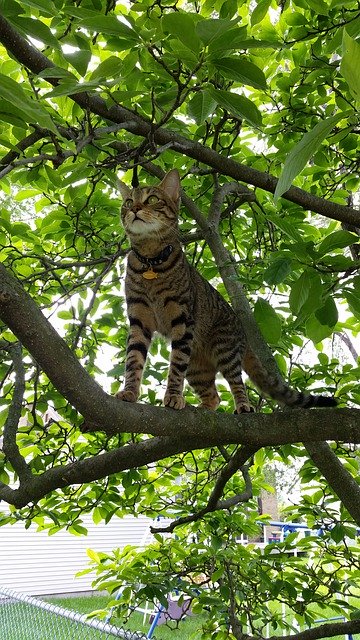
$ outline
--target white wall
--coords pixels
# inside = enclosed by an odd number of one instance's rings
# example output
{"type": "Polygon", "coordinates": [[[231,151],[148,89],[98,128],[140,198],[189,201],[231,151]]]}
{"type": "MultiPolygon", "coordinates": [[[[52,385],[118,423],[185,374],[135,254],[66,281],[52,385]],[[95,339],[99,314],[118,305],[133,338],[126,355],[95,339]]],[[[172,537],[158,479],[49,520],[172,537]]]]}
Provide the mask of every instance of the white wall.
{"type": "Polygon", "coordinates": [[[89,548],[96,551],[109,552],[114,548],[132,544],[140,546],[151,541],[149,526],[154,522],[144,517],[135,518],[130,516],[120,519],[115,517],[106,525],[102,523],[94,525],[90,516],[83,516],[83,523],[88,529],[88,536],[75,536],[65,531],[59,531],[56,535],[48,536],[46,531],[38,532],[34,526],[25,531],[24,524],[19,523],[0,527],[0,585],[31,595],[70,593],[90,590],[95,574],[75,578],[75,574],[88,566],[88,558],[85,550],[89,548]]]}

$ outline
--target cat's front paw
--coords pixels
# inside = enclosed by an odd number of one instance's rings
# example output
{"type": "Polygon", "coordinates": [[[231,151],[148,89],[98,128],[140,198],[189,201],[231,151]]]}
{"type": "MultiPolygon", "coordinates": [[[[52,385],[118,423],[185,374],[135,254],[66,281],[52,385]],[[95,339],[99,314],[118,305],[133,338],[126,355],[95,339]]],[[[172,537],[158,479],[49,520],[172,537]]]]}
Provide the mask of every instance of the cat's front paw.
{"type": "Polygon", "coordinates": [[[164,405],[171,408],[178,410],[179,410],[183,409],[186,405],[186,403],[184,398],[181,394],[166,393],[164,399],[164,405]]]}
{"type": "Polygon", "coordinates": [[[115,395],[116,398],[122,401],[129,402],[136,402],[137,398],[134,392],[130,390],[124,390],[117,392],[115,395]]]}
{"type": "Polygon", "coordinates": [[[236,414],[247,413],[251,413],[255,412],[255,409],[248,403],[242,403],[244,404],[239,404],[234,412],[236,414]]]}

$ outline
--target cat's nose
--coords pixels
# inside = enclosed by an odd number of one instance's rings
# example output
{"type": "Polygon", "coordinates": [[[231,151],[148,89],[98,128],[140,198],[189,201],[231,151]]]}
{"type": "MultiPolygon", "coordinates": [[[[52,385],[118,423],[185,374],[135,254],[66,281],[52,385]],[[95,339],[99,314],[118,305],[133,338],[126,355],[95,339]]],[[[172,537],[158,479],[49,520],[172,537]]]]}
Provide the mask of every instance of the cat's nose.
{"type": "Polygon", "coordinates": [[[134,203],[131,208],[131,210],[135,213],[141,210],[142,208],[142,204],[138,203],[134,203]]]}

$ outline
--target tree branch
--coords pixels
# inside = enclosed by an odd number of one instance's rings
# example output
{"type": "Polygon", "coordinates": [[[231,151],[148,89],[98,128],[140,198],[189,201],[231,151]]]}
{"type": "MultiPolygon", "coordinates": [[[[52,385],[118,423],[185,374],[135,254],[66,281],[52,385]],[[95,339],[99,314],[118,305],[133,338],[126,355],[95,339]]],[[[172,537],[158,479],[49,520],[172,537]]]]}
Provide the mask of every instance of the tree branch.
{"type": "MultiPolygon", "coordinates": [[[[313,627],[292,635],[286,636],[270,636],[268,640],[319,640],[323,638],[356,634],[360,632],[360,619],[341,622],[334,622],[313,627]]],[[[248,635],[246,640],[250,640],[248,635]]],[[[255,640],[255,638],[250,639],[255,640]]]]}
{"type": "Polygon", "coordinates": [[[17,143],[16,148],[8,153],[0,159],[0,168],[3,167],[5,168],[13,164],[16,159],[21,155],[23,151],[30,147],[38,141],[43,138],[49,135],[48,131],[43,129],[37,128],[36,130],[17,143]]]}
{"type": "Polygon", "coordinates": [[[22,406],[25,388],[25,370],[22,357],[21,345],[17,343],[12,344],[0,343],[0,348],[8,351],[12,359],[15,373],[15,381],[13,395],[4,426],[3,445],[3,451],[15,471],[19,475],[20,482],[24,481],[28,481],[31,476],[31,472],[29,467],[22,455],[21,455],[16,441],[16,437],[20,418],[21,418],[22,406]]]}
{"type": "MultiPolygon", "coordinates": [[[[99,96],[83,92],[68,96],[83,108],[89,110],[107,120],[121,124],[132,133],[147,138],[151,133],[156,144],[164,145],[171,144],[174,150],[212,167],[222,174],[230,177],[237,181],[251,184],[271,193],[274,193],[278,180],[273,176],[242,164],[219,154],[214,150],[192,141],[172,131],[160,127],[154,131],[151,122],[128,109],[118,105],[108,107],[106,101],[99,96]]],[[[0,16],[0,41],[5,46],[9,53],[28,69],[37,74],[44,70],[55,66],[49,59],[36,49],[20,35],[4,17],[0,16]]],[[[308,193],[296,187],[291,187],[282,197],[299,205],[304,208],[336,220],[359,226],[360,216],[358,211],[350,207],[338,204],[308,193]]],[[[55,87],[59,82],[57,78],[47,78],[55,87]]]]}
{"type": "Polygon", "coordinates": [[[221,470],[207,504],[204,508],[197,511],[192,514],[177,519],[165,527],[150,527],[153,533],[165,532],[172,533],[174,529],[184,524],[197,521],[210,512],[227,509],[241,502],[246,502],[252,498],[252,483],[245,462],[256,453],[256,448],[247,446],[240,449],[233,454],[227,463],[221,470]],[[220,498],[228,481],[240,468],[242,472],[245,482],[245,491],[224,501],[220,501],[220,498]]]}
{"type": "MultiPolygon", "coordinates": [[[[248,341],[254,351],[266,367],[269,372],[275,376],[279,375],[277,364],[268,346],[263,339],[255,320],[249,304],[238,279],[236,267],[229,254],[223,244],[217,225],[213,224],[210,228],[210,233],[205,234],[235,311],[239,316],[248,341]]],[[[326,442],[308,443],[306,447],[309,454],[330,485],[356,522],[360,523],[360,488],[351,475],[343,466],[326,442]]],[[[222,205],[221,196],[227,193],[218,191],[213,198],[212,204],[213,218],[214,222],[219,221],[220,217],[220,210],[222,205]]]]}
{"type": "Polygon", "coordinates": [[[352,476],[344,467],[336,455],[326,442],[309,442],[304,445],[311,458],[315,464],[355,521],[355,522],[360,523],[360,487],[352,476]]]}
{"type": "Polygon", "coordinates": [[[335,335],[338,336],[347,347],[353,358],[356,364],[358,360],[359,356],[352,342],[347,334],[347,333],[338,331],[340,332],[335,332],[335,335]]]}
{"type": "Polygon", "coordinates": [[[94,422],[110,435],[121,432],[145,433],[160,436],[98,456],[76,462],[65,467],[57,467],[35,477],[17,490],[8,489],[0,492],[0,497],[17,506],[36,500],[57,488],[98,479],[125,469],[143,465],[174,454],[194,449],[229,444],[242,444],[257,449],[264,446],[276,446],[287,443],[332,440],[360,443],[360,411],[353,409],[336,409],[337,420],[333,419],[334,409],[313,411],[299,410],[288,413],[278,412],[271,414],[243,414],[239,416],[223,413],[216,413],[190,408],[184,409],[181,414],[182,426],[180,435],[178,426],[179,414],[174,410],[147,405],[124,403],[108,395],[87,373],[66,344],[47,320],[17,280],[0,263],[0,317],[30,352],[62,395],[87,419],[94,422]]]}

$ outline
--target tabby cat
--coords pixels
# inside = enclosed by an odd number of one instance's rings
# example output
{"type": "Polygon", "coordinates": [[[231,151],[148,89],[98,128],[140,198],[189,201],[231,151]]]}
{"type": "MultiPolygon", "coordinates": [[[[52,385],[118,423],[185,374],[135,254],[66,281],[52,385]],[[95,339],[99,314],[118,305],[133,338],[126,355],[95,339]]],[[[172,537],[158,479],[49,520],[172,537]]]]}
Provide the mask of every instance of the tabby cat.
{"type": "Polygon", "coordinates": [[[242,368],[261,390],[285,405],[306,407],[333,406],[337,403],[333,398],[306,394],[290,389],[280,377],[269,375],[249,346],[232,308],[214,288],[187,261],[179,241],[178,222],[178,210],[180,191],[180,181],[178,171],[173,168],[157,186],[130,189],[123,183],[119,184],[123,202],[121,213],[122,222],[132,248],[128,256],[125,286],[130,327],[127,346],[126,372],[124,389],[117,394],[117,398],[134,403],[138,398],[143,370],[150,344],[155,331],[171,340],[171,356],[164,404],[175,409],[185,408],[183,389],[185,377],[198,395],[203,408],[215,410],[220,402],[215,383],[216,372],[221,372],[229,384],[235,401],[237,413],[252,411],[242,379],[242,368]]]}

